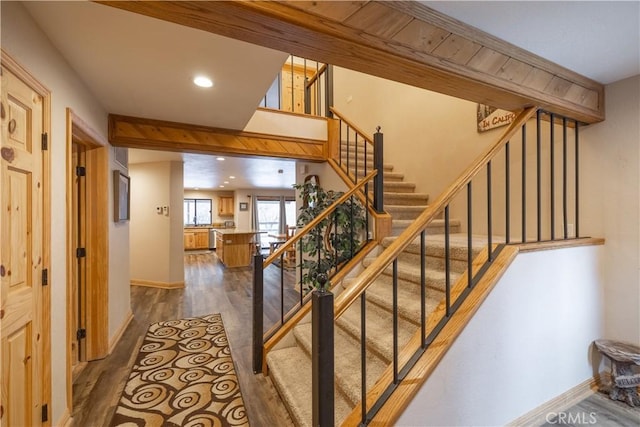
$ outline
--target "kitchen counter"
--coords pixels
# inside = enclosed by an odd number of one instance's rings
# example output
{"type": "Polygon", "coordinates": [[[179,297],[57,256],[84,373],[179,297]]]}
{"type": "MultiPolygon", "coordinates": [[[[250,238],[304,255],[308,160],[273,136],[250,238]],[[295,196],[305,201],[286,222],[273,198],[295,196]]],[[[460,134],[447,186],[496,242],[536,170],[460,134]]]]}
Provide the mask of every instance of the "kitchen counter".
{"type": "Polygon", "coordinates": [[[216,253],[221,262],[227,267],[245,267],[251,265],[251,259],[255,251],[256,243],[255,235],[260,233],[259,231],[249,230],[225,229],[216,230],[216,253]]]}

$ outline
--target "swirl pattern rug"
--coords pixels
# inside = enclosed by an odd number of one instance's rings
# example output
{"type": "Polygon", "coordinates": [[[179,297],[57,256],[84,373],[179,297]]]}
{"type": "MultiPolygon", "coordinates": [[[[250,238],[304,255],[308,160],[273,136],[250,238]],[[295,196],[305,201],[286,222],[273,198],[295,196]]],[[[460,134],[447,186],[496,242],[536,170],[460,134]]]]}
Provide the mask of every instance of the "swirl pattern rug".
{"type": "Polygon", "coordinates": [[[196,426],[200,427],[249,426],[248,419],[220,313],[202,317],[160,322],[150,325],[111,422],[111,426],[196,426]]]}

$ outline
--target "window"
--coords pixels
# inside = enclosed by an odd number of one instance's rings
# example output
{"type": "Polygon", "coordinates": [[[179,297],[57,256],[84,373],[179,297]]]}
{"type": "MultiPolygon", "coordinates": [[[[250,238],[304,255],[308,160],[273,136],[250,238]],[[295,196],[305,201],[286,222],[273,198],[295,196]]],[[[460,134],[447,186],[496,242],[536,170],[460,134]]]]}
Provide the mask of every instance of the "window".
{"type": "Polygon", "coordinates": [[[212,199],[184,199],[184,225],[187,226],[208,225],[212,224],[212,199]]]}
{"type": "MultiPolygon", "coordinates": [[[[261,247],[265,248],[268,247],[270,242],[277,239],[268,235],[275,235],[280,233],[279,229],[281,208],[279,199],[275,198],[269,198],[265,197],[257,199],[257,208],[259,231],[267,232],[260,234],[261,247]]],[[[296,212],[296,206],[295,199],[291,198],[286,198],[284,202],[285,218],[285,223],[290,226],[295,226],[297,217],[296,212]]]]}

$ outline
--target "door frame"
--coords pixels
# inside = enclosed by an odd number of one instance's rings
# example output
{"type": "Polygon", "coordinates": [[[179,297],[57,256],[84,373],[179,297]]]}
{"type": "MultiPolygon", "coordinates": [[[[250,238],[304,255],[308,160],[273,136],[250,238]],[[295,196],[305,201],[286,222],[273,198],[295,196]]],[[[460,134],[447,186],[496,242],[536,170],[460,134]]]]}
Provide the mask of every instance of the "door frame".
{"type": "Polygon", "coordinates": [[[51,379],[51,286],[53,285],[51,275],[51,179],[50,158],[51,134],[51,91],[41,83],[25,68],[3,49],[0,48],[0,63],[37,93],[42,99],[42,131],[48,135],[48,148],[42,151],[42,186],[43,190],[42,213],[42,268],[49,270],[49,281],[48,285],[40,287],[42,299],[42,322],[43,344],[42,364],[43,382],[41,402],[47,405],[47,421],[43,422],[42,426],[50,426],[52,422],[51,392],[52,388],[51,379]]]}
{"type": "Polygon", "coordinates": [[[73,216],[77,214],[73,209],[72,194],[76,172],[71,170],[74,143],[85,146],[86,178],[86,237],[85,241],[86,253],[86,282],[92,285],[86,289],[85,295],[86,299],[85,326],[87,336],[85,343],[87,361],[103,358],[109,354],[108,317],[109,237],[109,164],[109,143],[69,108],[66,108],[66,195],[67,253],[66,257],[67,281],[66,297],[67,305],[67,396],[69,412],[72,413],[73,391],[72,356],[73,326],[72,318],[76,303],[73,299],[73,264],[77,262],[73,228],[73,216]]]}

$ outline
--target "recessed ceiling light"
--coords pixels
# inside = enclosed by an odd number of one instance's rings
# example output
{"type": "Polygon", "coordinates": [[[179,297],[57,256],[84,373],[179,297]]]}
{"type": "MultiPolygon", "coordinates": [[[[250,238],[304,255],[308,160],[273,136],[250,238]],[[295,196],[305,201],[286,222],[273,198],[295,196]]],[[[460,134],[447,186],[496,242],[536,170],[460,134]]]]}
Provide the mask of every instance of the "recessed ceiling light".
{"type": "Polygon", "coordinates": [[[219,185],[220,188],[224,188],[226,186],[222,185],[219,185]]]}
{"type": "Polygon", "coordinates": [[[193,83],[198,86],[204,88],[209,88],[213,86],[213,83],[211,79],[207,77],[203,76],[197,76],[193,79],[193,83]]]}
{"type": "Polygon", "coordinates": [[[220,161],[224,161],[226,159],[223,157],[217,157],[216,160],[220,161]]]}
{"type": "Polygon", "coordinates": [[[234,179],[237,177],[233,176],[229,176],[230,179],[234,179]]]}
{"type": "Polygon", "coordinates": [[[229,181],[224,181],[224,184],[229,184],[229,181]]]}

